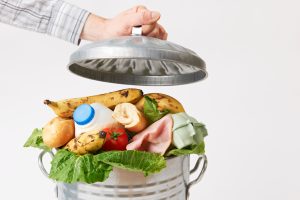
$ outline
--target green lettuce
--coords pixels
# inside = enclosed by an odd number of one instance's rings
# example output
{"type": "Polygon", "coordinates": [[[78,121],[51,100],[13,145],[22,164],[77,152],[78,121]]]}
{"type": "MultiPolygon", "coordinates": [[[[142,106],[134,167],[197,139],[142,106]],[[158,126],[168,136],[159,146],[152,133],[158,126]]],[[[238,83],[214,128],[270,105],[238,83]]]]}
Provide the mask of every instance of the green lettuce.
{"type": "Polygon", "coordinates": [[[38,128],[34,129],[31,135],[28,139],[24,145],[24,147],[32,147],[41,149],[46,151],[50,151],[51,149],[44,144],[42,136],[42,129],[36,129],[38,128]]]}
{"type": "Polygon", "coordinates": [[[164,168],[166,167],[166,162],[163,156],[162,156],[158,154],[140,151],[128,150],[130,151],[114,151],[104,152],[100,154],[96,155],[97,159],[101,161],[114,167],[116,167],[129,170],[130,171],[142,172],[146,176],[147,176],[151,174],[159,172],[164,168]]]}
{"type": "Polygon", "coordinates": [[[106,180],[112,170],[112,166],[111,166],[100,161],[95,156],[91,154],[81,155],[77,155],[69,151],[65,150],[59,150],[55,155],[51,163],[51,168],[49,178],[53,179],[57,181],[68,183],[82,182],[87,183],[102,182],[106,180]]]}
{"type": "Polygon", "coordinates": [[[152,123],[153,123],[157,121],[163,117],[170,112],[169,110],[165,109],[163,111],[159,111],[157,102],[153,99],[147,96],[145,96],[144,109],[144,113],[147,119],[152,123]]]}
{"type": "Polygon", "coordinates": [[[163,156],[157,154],[145,152],[137,151],[113,151],[103,152],[96,155],[89,154],[83,155],[77,155],[69,151],[63,149],[58,151],[55,155],[51,163],[51,168],[49,177],[57,181],[69,183],[81,182],[88,183],[102,182],[106,180],[114,167],[125,169],[132,171],[141,172],[147,175],[161,171],[162,169],[166,167],[166,162],[163,156]]]}
{"type": "Polygon", "coordinates": [[[204,154],[205,152],[205,144],[203,140],[200,144],[196,145],[191,145],[186,147],[182,149],[173,149],[166,153],[168,154],[165,155],[170,156],[178,156],[192,154],[199,154],[197,155],[204,154]]]}

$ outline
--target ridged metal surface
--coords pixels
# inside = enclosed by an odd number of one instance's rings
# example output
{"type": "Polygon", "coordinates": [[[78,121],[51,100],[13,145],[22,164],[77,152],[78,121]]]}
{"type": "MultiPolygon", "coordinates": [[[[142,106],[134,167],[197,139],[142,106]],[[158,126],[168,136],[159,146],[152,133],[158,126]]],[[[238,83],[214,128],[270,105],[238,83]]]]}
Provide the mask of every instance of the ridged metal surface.
{"type": "Polygon", "coordinates": [[[169,159],[167,161],[167,167],[162,172],[146,177],[141,173],[131,172],[124,170],[115,168],[108,179],[104,183],[88,184],[79,183],[73,184],[58,183],[58,199],[61,200],[186,200],[186,189],[189,182],[189,156],[182,156],[169,159]]]}
{"type": "MultiPolygon", "coordinates": [[[[160,173],[148,177],[144,177],[143,174],[115,168],[108,179],[104,183],[86,184],[79,183],[75,184],[56,183],[55,192],[59,200],[112,200],[112,199],[119,200],[151,200],[149,199],[162,200],[166,199],[173,200],[188,200],[190,188],[201,181],[206,170],[208,162],[206,155],[199,155],[195,165],[192,170],[189,170],[189,156],[183,156],[179,157],[167,158],[167,167],[160,173]],[[189,175],[197,172],[198,170],[199,173],[194,180],[189,181],[189,175]]],[[[43,174],[49,178],[49,174],[45,168],[43,162],[43,157],[48,153],[52,157],[54,156],[53,152],[42,151],[39,156],[38,159],[39,166],[43,174]]]]}
{"type": "Polygon", "coordinates": [[[91,79],[108,82],[125,84],[140,85],[177,85],[191,83],[204,79],[207,75],[205,62],[193,51],[171,42],[143,36],[129,36],[93,43],[83,46],[71,55],[70,62],[68,66],[70,71],[78,75],[91,79]]]}

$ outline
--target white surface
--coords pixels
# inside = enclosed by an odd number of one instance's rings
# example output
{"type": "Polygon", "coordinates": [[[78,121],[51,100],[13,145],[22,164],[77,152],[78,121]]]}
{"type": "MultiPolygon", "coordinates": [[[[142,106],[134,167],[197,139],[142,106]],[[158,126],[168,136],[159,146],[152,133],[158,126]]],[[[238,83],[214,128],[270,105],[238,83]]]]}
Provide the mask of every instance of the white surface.
{"type": "MultiPolygon", "coordinates": [[[[299,158],[300,122],[300,14],[299,10],[300,4],[299,0],[269,0],[235,1],[231,0],[189,1],[172,0],[156,1],[122,1],[112,0],[108,1],[76,0],[75,3],[94,12],[108,17],[137,4],[144,4],[153,9],[161,11],[162,15],[161,22],[169,32],[169,40],[194,50],[207,62],[209,78],[203,82],[184,86],[172,87],[142,87],[147,92],[165,92],[181,100],[189,114],[204,122],[208,126],[207,149],[209,167],[203,181],[192,189],[192,200],[198,199],[213,200],[223,199],[238,200],[263,200],[267,199],[278,200],[300,200],[300,163],[299,158]]],[[[54,100],[69,97],[96,94],[126,87],[121,85],[107,84],[81,78],[69,73],[65,67],[69,56],[77,47],[62,41],[47,36],[29,32],[0,24],[0,47],[1,55],[0,78],[0,106],[1,110],[0,121],[1,144],[0,185],[0,199],[10,199],[53,200],[53,184],[40,173],[37,164],[38,151],[33,149],[21,148],[33,128],[40,127],[53,117],[53,113],[42,104],[43,99],[49,98],[54,100]]]]}

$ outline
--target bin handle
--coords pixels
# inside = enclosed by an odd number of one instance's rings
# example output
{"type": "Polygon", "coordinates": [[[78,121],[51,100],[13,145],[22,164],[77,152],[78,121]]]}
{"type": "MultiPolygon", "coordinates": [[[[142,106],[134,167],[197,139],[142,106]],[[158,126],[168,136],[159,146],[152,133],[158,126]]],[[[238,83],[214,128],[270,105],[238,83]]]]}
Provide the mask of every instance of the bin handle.
{"type": "MultiPolygon", "coordinates": [[[[41,171],[48,179],[49,177],[49,171],[48,173],[44,166],[43,161],[43,159],[44,155],[48,153],[51,157],[53,160],[54,154],[52,151],[44,151],[46,150],[42,151],[39,155],[38,160],[38,164],[41,171]]],[[[56,184],[54,190],[56,199],[57,197],[58,199],[58,188],[57,184],[56,184]]],[[[56,183],[55,181],[53,182],[56,183]]]]}
{"type": "Polygon", "coordinates": [[[48,173],[44,166],[43,161],[43,159],[44,155],[48,153],[51,157],[53,160],[54,154],[52,151],[42,151],[39,155],[38,160],[38,164],[41,171],[48,179],[49,175],[49,171],[48,173]]]}
{"type": "Polygon", "coordinates": [[[197,178],[194,180],[190,182],[189,183],[186,188],[186,190],[187,200],[189,197],[189,191],[192,186],[200,182],[203,177],[204,174],[207,168],[207,165],[208,163],[206,155],[199,155],[199,156],[193,169],[191,170],[190,171],[190,175],[196,172],[199,168],[202,162],[202,166],[199,174],[197,178]]]}

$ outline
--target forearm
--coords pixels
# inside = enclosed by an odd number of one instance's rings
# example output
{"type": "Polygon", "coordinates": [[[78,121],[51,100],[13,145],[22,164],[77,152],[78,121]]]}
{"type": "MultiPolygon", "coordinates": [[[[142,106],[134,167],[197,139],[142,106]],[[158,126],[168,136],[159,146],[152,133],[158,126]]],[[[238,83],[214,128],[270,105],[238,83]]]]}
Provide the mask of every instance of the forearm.
{"type": "Polygon", "coordinates": [[[16,26],[22,28],[34,31],[44,33],[60,38],[73,43],[78,44],[80,40],[80,36],[86,20],[90,13],[85,10],[67,3],[61,0],[28,0],[24,1],[16,0],[0,0],[0,21],[8,24],[16,26]]]}
{"type": "Polygon", "coordinates": [[[85,24],[80,37],[82,39],[92,41],[97,41],[102,39],[106,39],[103,35],[104,32],[106,32],[105,28],[106,30],[105,24],[107,20],[108,19],[102,18],[104,17],[97,16],[93,14],[90,14],[85,24]]]}

